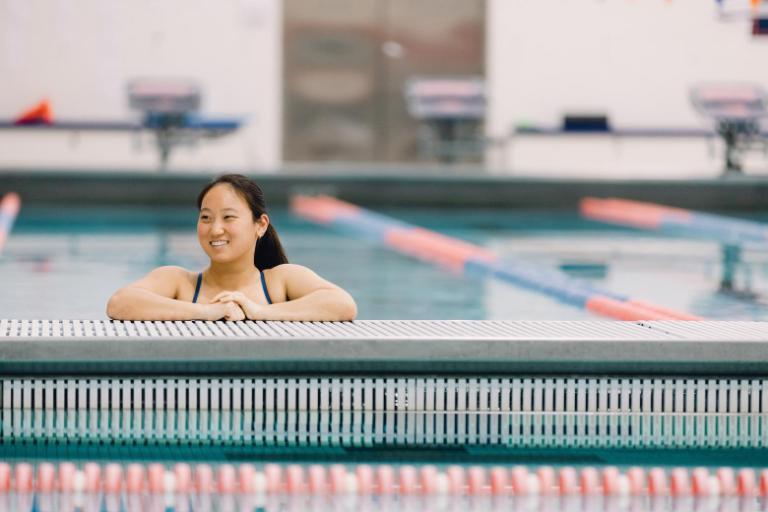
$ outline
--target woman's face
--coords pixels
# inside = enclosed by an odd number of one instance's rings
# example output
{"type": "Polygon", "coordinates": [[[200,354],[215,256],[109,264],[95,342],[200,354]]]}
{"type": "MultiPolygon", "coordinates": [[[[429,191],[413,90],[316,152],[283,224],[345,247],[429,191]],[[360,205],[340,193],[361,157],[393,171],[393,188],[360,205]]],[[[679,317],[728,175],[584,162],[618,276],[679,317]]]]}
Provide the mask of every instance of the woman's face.
{"type": "Polygon", "coordinates": [[[245,199],[228,184],[222,183],[216,185],[207,192],[203,199],[197,225],[198,240],[203,249],[212,261],[221,263],[234,261],[240,258],[248,257],[252,260],[256,241],[266,230],[269,221],[267,215],[262,215],[258,221],[254,221],[252,213],[245,199]]]}

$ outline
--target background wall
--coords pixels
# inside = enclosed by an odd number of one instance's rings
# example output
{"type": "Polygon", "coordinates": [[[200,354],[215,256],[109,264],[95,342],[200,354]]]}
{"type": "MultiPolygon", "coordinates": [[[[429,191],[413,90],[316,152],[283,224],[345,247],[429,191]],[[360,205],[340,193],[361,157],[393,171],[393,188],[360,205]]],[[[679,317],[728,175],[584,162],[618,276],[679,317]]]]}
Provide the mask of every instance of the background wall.
{"type": "MultiPolygon", "coordinates": [[[[122,120],[134,115],[127,106],[125,83],[136,76],[195,78],[204,90],[203,113],[213,115],[246,116],[248,125],[237,134],[190,148],[181,148],[172,155],[171,167],[182,168],[272,168],[279,162],[280,134],[280,58],[281,0],[233,0],[212,2],[200,0],[132,0],[126,3],[97,0],[0,0],[0,119],[9,120],[45,96],[51,100],[56,119],[95,120],[122,120]]],[[[157,156],[149,145],[139,152],[132,135],[51,133],[30,135],[20,132],[0,131],[0,166],[49,165],[88,168],[108,166],[155,169],[157,156]]]]}
{"type": "MultiPolygon", "coordinates": [[[[126,104],[125,83],[136,76],[178,76],[196,78],[205,89],[204,113],[246,116],[248,125],[237,134],[191,148],[180,148],[173,153],[170,167],[184,169],[273,169],[282,164],[282,0],[185,0],[109,2],[98,0],[0,0],[0,119],[9,119],[44,97],[49,97],[58,119],[126,119],[132,115],[126,104]]],[[[504,140],[516,123],[558,125],[564,112],[605,112],[614,126],[702,127],[707,125],[689,105],[688,88],[699,81],[756,81],[768,88],[768,37],[753,38],[747,21],[718,22],[715,0],[487,0],[486,69],[489,94],[488,135],[504,140]]],[[[718,175],[722,168],[721,147],[703,140],[612,140],[608,138],[576,137],[567,139],[520,139],[488,149],[486,163],[492,171],[534,176],[647,177],[718,175]]],[[[89,169],[109,167],[155,170],[158,161],[149,136],[141,142],[126,134],[4,132],[0,132],[0,167],[15,168],[50,166],[89,169]]],[[[745,167],[754,174],[768,173],[766,158],[758,152],[746,160],[745,167]]],[[[749,8],[749,0],[727,0],[728,9],[749,8]]]]}
{"type": "MultiPolygon", "coordinates": [[[[491,108],[486,124],[489,136],[504,137],[515,124],[523,123],[559,126],[564,112],[596,112],[608,114],[614,127],[703,127],[707,124],[692,108],[688,96],[691,85],[708,81],[755,81],[768,89],[768,36],[753,37],[750,20],[728,22],[718,21],[715,0],[550,0],[535,2],[524,0],[489,0],[487,69],[491,108]]],[[[628,140],[619,142],[578,137],[572,140],[517,140],[504,156],[500,150],[489,155],[492,166],[512,165],[526,171],[553,172],[581,169],[587,173],[644,171],[658,175],[699,171],[720,172],[720,156],[712,157],[704,140],[657,141],[628,140]]],[[[725,5],[729,12],[742,10],[749,13],[748,0],[728,0],[725,5]]],[[[766,169],[766,160],[758,154],[750,160],[751,166],[766,169]]]]}
{"type": "MultiPolygon", "coordinates": [[[[411,79],[421,76],[484,76],[486,0],[283,0],[284,59],[284,160],[295,162],[321,161],[437,163],[441,157],[435,149],[431,132],[410,115],[405,95],[411,79]]],[[[457,160],[479,164],[483,156],[481,151],[465,151],[457,160]]],[[[479,130],[476,126],[468,132],[476,136],[479,130]]]]}

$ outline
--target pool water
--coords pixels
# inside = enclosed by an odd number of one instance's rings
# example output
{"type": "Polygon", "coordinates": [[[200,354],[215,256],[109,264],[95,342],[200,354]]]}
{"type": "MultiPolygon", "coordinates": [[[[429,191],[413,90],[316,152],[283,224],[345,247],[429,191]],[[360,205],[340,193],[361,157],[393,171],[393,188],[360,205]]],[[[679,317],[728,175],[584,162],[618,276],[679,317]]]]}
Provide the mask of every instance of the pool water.
{"type": "MultiPolygon", "coordinates": [[[[712,319],[768,320],[768,253],[753,250],[737,253],[709,240],[674,238],[635,230],[612,227],[584,220],[568,212],[416,210],[383,210],[387,215],[483,246],[503,257],[562,271],[598,287],[712,319]]],[[[23,208],[0,261],[0,306],[3,318],[104,319],[106,301],[112,292],[160,265],[178,265],[195,270],[204,268],[207,261],[195,235],[196,210],[173,208],[120,209],[84,208],[31,208],[23,208]]],[[[593,314],[502,282],[466,278],[363,240],[358,240],[302,220],[283,210],[274,210],[271,215],[291,262],[305,265],[348,290],[356,298],[360,319],[468,319],[557,320],[600,319],[593,314]]],[[[756,220],[768,220],[768,215],[756,215],[756,220]]]]}

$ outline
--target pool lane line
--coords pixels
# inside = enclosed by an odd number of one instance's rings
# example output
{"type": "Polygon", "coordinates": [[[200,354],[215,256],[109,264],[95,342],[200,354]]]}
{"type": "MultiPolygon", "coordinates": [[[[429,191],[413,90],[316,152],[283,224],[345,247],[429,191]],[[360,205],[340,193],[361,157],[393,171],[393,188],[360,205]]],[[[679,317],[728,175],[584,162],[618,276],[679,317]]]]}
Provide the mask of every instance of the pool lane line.
{"type": "Polygon", "coordinates": [[[648,230],[666,231],[671,233],[701,236],[730,244],[744,244],[768,251],[768,226],[757,222],[731,218],[724,216],[677,208],[651,203],[615,198],[605,198],[585,197],[580,202],[580,212],[583,217],[608,223],[648,230]]]}
{"type": "Polygon", "coordinates": [[[2,253],[6,242],[9,237],[15,220],[21,207],[21,199],[19,195],[13,192],[10,192],[5,194],[0,202],[0,256],[2,253]]]}
{"type": "Polygon", "coordinates": [[[0,462],[0,497],[13,498],[13,503],[33,503],[32,510],[50,509],[34,505],[40,498],[51,504],[54,493],[62,492],[62,503],[75,496],[89,504],[98,499],[98,510],[106,510],[108,502],[146,498],[151,510],[176,510],[173,506],[157,507],[163,503],[181,505],[188,511],[185,501],[195,502],[195,495],[206,495],[215,504],[227,497],[249,504],[239,509],[254,510],[256,497],[279,496],[284,502],[297,499],[296,505],[306,505],[307,497],[321,497],[326,501],[340,495],[348,505],[351,494],[366,498],[387,496],[393,500],[391,510],[401,509],[404,503],[395,500],[399,497],[413,498],[458,497],[483,500],[477,503],[488,506],[488,498],[498,499],[506,510],[519,510],[520,499],[535,497],[577,500],[549,503],[539,507],[526,506],[525,510],[549,510],[559,503],[567,510],[645,510],[649,498],[667,507],[656,507],[652,510],[764,510],[758,503],[768,498],[768,468],[719,466],[690,468],[679,466],[582,467],[541,465],[536,468],[526,465],[461,465],[361,463],[273,463],[261,464],[224,462],[218,463],[177,461],[172,464],[112,461],[73,463],[50,461],[28,461],[0,462]],[[604,509],[597,497],[623,501],[607,501],[604,509]]]}
{"type": "Polygon", "coordinates": [[[566,304],[619,320],[700,320],[704,318],[653,304],[592,286],[588,283],[571,278],[562,272],[513,260],[501,260],[495,253],[479,246],[385,216],[328,196],[306,196],[298,195],[291,198],[290,205],[292,212],[306,219],[325,226],[332,227],[347,234],[378,243],[406,255],[444,267],[456,272],[472,276],[497,279],[525,289],[551,297],[566,304]]]}

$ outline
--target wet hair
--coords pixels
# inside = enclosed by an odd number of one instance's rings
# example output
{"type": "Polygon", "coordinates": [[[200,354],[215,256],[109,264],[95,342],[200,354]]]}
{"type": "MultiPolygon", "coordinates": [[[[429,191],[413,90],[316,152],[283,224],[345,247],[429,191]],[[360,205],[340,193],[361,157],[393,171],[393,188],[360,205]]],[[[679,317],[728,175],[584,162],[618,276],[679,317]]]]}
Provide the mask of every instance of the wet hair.
{"type": "MultiPolygon", "coordinates": [[[[229,184],[244,199],[249,206],[255,222],[266,212],[266,206],[263,191],[254,181],[240,174],[226,174],[216,178],[202,189],[197,199],[197,208],[201,209],[204,196],[215,186],[219,184],[229,184]]],[[[269,269],[288,262],[278,235],[271,222],[266,231],[257,241],[254,257],[254,265],[260,270],[269,269]]]]}

